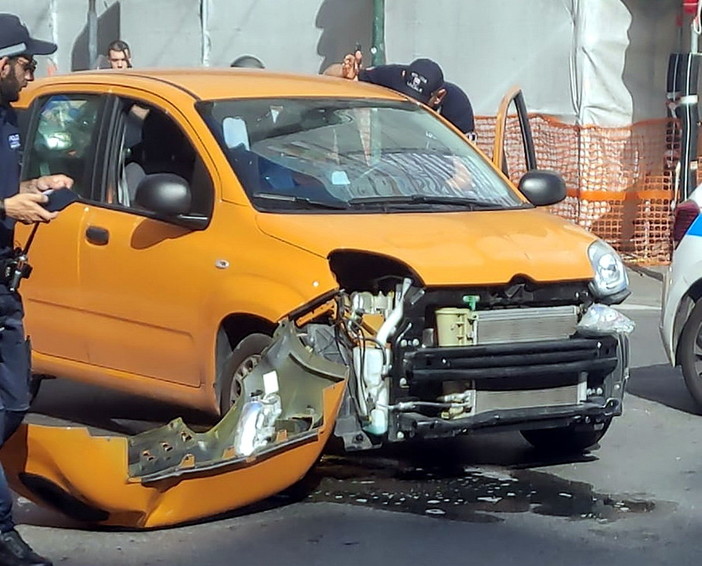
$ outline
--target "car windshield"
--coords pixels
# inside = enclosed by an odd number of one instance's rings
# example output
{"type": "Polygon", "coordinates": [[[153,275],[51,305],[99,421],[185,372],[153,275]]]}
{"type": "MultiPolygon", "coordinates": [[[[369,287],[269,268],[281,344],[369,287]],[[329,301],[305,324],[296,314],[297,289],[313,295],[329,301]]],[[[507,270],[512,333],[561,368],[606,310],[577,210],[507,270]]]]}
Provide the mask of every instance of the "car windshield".
{"type": "Polygon", "coordinates": [[[431,112],[413,103],[361,99],[287,98],[283,99],[244,99],[203,102],[198,104],[198,109],[219,142],[255,208],[265,211],[356,212],[423,210],[493,210],[528,206],[483,156],[460,135],[449,128],[431,112]]]}

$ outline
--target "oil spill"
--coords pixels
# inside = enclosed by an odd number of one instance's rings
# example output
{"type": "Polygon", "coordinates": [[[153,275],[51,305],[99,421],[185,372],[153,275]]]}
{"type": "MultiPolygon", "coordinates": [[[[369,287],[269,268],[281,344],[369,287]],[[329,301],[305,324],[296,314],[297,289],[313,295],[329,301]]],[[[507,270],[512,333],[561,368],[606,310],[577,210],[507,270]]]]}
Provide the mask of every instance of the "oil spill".
{"type": "Polygon", "coordinates": [[[313,470],[306,481],[308,490],[304,501],[341,503],[447,519],[474,522],[496,522],[504,520],[496,515],[503,513],[532,513],[566,518],[570,520],[590,520],[602,523],[612,522],[635,514],[648,513],[656,509],[656,502],[642,498],[596,493],[589,484],[566,480],[546,473],[529,470],[498,471],[472,467],[461,467],[452,469],[402,466],[397,462],[381,461],[359,463],[349,458],[337,457],[324,457],[313,470]]]}

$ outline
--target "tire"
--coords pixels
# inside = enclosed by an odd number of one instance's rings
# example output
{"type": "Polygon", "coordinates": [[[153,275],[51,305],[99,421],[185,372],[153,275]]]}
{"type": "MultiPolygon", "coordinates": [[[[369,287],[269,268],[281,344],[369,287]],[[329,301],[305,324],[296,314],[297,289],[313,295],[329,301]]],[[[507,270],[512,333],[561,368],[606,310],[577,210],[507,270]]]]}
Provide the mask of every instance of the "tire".
{"type": "Polygon", "coordinates": [[[606,432],[611,424],[612,418],[610,417],[603,424],[580,426],[576,429],[572,427],[542,429],[522,430],[521,433],[524,438],[537,449],[551,452],[564,453],[577,453],[582,452],[599,442],[606,432]]]}
{"type": "Polygon", "coordinates": [[[241,381],[255,366],[258,361],[263,350],[271,343],[272,339],[268,334],[251,334],[242,340],[228,356],[224,364],[220,378],[220,414],[224,415],[233,405],[241,392],[241,381]]]}
{"type": "Polygon", "coordinates": [[[679,360],[686,385],[690,393],[698,405],[702,408],[702,338],[701,334],[702,328],[702,299],[695,304],[683,328],[678,345],[677,355],[679,360]]]}

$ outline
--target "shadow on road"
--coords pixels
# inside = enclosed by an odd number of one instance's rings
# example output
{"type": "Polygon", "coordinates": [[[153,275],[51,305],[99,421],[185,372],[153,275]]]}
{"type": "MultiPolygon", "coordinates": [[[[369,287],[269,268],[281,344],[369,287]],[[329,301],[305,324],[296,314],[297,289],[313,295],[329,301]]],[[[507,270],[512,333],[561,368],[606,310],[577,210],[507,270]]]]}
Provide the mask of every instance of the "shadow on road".
{"type": "Polygon", "coordinates": [[[178,417],[182,417],[195,431],[212,425],[215,418],[190,409],[93,386],[65,380],[45,380],[27,418],[28,422],[39,424],[70,426],[86,426],[94,433],[102,434],[109,433],[117,435],[133,435],[162,425],[178,417]]]}
{"type": "Polygon", "coordinates": [[[679,368],[674,368],[667,364],[660,364],[632,369],[627,387],[627,392],[636,396],[659,403],[674,409],[694,415],[702,415],[702,410],[695,402],[688,391],[679,368]]]}

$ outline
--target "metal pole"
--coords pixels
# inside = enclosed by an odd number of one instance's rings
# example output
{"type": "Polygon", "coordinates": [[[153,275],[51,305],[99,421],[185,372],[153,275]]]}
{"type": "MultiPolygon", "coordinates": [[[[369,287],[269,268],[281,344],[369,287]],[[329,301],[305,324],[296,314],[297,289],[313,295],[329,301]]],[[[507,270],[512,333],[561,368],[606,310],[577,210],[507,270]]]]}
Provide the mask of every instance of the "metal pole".
{"type": "Polygon", "coordinates": [[[209,66],[210,62],[211,39],[209,34],[210,4],[211,0],[201,0],[200,5],[201,42],[201,64],[204,66],[209,66]]]}
{"type": "Polygon", "coordinates": [[[89,68],[95,68],[97,61],[97,31],[98,23],[96,7],[96,0],[89,0],[88,19],[88,56],[89,68]]]}
{"type": "Polygon", "coordinates": [[[373,0],[373,18],[372,41],[371,53],[372,55],[372,65],[382,65],[386,63],[385,52],[385,0],[373,0]]]}

